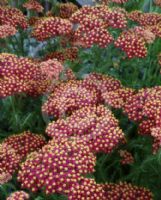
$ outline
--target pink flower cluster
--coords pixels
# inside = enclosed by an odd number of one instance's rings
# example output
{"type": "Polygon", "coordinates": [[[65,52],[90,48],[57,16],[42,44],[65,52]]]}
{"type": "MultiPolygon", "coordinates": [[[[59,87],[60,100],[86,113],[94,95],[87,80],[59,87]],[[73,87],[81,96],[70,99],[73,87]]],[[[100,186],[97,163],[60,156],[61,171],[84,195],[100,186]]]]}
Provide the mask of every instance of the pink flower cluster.
{"type": "Polygon", "coordinates": [[[69,20],[60,18],[58,17],[48,17],[38,21],[40,23],[36,23],[34,29],[32,33],[32,36],[36,38],[37,40],[42,41],[50,38],[53,37],[69,34],[72,30],[72,24],[69,20]]]}
{"type": "Polygon", "coordinates": [[[160,146],[160,140],[159,131],[161,127],[161,87],[159,86],[155,86],[157,87],[143,89],[139,90],[138,93],[135,94],[128,99],[124,107],[124,112],[128,114],[128,117],[132,120],[139,122],[139,133],[144,135],[148,134],[154,137],[154,152],[156,152],[160,146]]]}
{"type": "Polygon", "coordinates": [[[119,48],[127,54],[128,58],[133,58],[135,57],[142,58],[146,57],[147,53],[147,50],[144,39],[143,37],[138,37],[140,36],[132,33],[130,33],[127,31],[123,32],[122,32],[120,36],[117,39],[114,44],[115,44],[115,46],[119,48]]]}
{"type": "Polygon", "coordinates": [[[47,75],[48,79],[51,80],[55,79],[58,80],[61,72],[62,72],[64,68],[62,64],[56,59],[50,59],[46,61],[40,63],[40,67],[43,74],[47,75]]]}
{"type": "Polygon", "coordinates": [[[17,30],[16,31],[15,27],[8,25],[1,25],[0,28],[0,38],[5,38],[16,34],[17,30]]]}
{"type": "Polygon", "coordinates": [[[58,84],[53,90],[49,97],[42,107],[42,112],[50,116],[61,117],[67,114],[69,114],[75,110],[76,110],[85,106],[93,105],[97,104],[98,99],[97,95],[97,91],[93,88],[88,85],[83,83],[83,81],[75,80],[71,81],[70,81],[63,83],[58,84]]]}
{"type": "Polygon", "coordinates": [[[34,96],[44,93],[49,85],[50,85],[50,81],[48,80],[46,75],[43,75],[38,65],[38,63],[34,62],[30,59],[22,57],[19,58],[15,55],[11,54],[2,54],[4,53],[0,54],[0,77],[1,75],[0,84],[0,97],[3,98],[7,96],[12,95],[23,92],[34,96]]]}
{"type": "Polygon", "coordinates": [[[72,185],[74,185],[81,180],[82,176],[90,173],[94,172],[94,169],[96,158],[93,153],[91,153],[90,149],[81,141],[74,138],[58,140],[52,140],[38,152],[35,152],[29,155],[24,163],[22,163],[21,168],[18,174],[18,180],[23,188],[27,188],[34,192],[38,190],[45,190],[46,194],[56,193],[63,194],[68,194],[72,185]]]}
{"type": "Polygon", "coordinates": [[[60,119],[49,124],[46,130],[47,134],[54,139],[65,138],[71,137],[74,136],[80,139],[94,152],[102,152],[109,153],[120,143],[125,141],[124,135],[122,131],[119,127],[118,122],[110,110],[107,109],[102,105],[98,106],[94,106],[84,107],[81,109],[74,112],[73,112],[71,116],[66,118],[67,119],[60,119]]]}
{"type": "Polygon", "coordinates": [[[104,184],[96,184],[96,182],[92,179],[86,179],[84,178],[78,183],[72,186],[71,190],[68,197],[69,200],[76,200],[74,199],[80,200],[84,199],[89,200],[95,200],[99,199],[104,200],[119,200],[121,199],[126,200],[130,200],[143,199],[152,200],[153,198],[152,193],[148,190],[144,188],[139,187],[129,184],[125,182],[121,182],[117,184],[110,183],[104,184]]]}
{"type": "Polygon", "coordinates": [[[99,6],[92,7],[88,6],[85,6],[74,13],[70,19],[75,25],[76,29],[75,34],[75,40],[78,41],[81,46],[89,48],[90,47],[95,44],[96,44],[101,47],[104,48],[114,40],[112,36],[110,34],[107,29],[107,27],[120,28],[125,28],[127,24],[126,15],[125,13],[119,10],[111,10],[107,7],[103,5],[99,6]]]}
{"type": "Polygon", "coordinates": [[[11,193],[11,195],[5,200],[25,200],[29,199],[29,194],[23,191],[18,191],[11,193]]]}
{"type": "Polygon", "coordinates": [[[28,131],[18,135],[13,135],[4,140],[2,144],[0,144],[0,161],[1,159],[0,166],[0,180],[1,184],[2,184],[6,182],[12,178],[12,174],[17,170],[22,159],[28,154],[33,151],[37,150],[42,147],[46,143],[44,138],[42,136],[33,134],[28,131]]]}
{"type": "Polygon", "coordinates": [[[8,6],[4,7],[5,6],[1,7],[0,8],[0,24],[3,25],[7,25],[12,26],[16,28],[18,28],[18,26],[19,26],[24,29],[28,27],[27,20],[26,18],[20,10],[16,8],[6,7],[8,6]]]}
{"type": "Polygon", "coordinates": [[[134,159],[131,153],[126,150],[119,150],[119,154],[121,158],[121,164],[123,165],[130,164],[134,163],[134,159]]]}
{"type": "Polygon", "coordinates": [[[129,98],[131,96],[135,93],[135,90],[130,88],[122,88],[112,91],[108,92],[108,91],[103,93],[102,96],[105,103],[110,106],[114,108],[117,108],[118,109],[123,107],[126,102],[129,98]]]}

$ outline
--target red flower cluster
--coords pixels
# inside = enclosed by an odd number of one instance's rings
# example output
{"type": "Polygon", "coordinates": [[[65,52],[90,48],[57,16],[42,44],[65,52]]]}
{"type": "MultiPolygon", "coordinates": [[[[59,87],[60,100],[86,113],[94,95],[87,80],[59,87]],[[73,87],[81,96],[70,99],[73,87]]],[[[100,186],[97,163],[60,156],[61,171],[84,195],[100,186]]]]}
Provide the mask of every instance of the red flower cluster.
{"type": "Polygon", "coordinates": [[[96,182],[92,179],[82,178],[81,180],[72,186],[70,191],[68,197],[69,200],[84,200],[82,199],[89,200],[106,200],[104,195],[104,191],[102,185],[100,184],[96,184],[96,182]]]}
{"type": "Polygon", "coordinates": [[[14,173],[18,168],[19,164],[21,161],[21,156],[18,154],[17,153],[15,149],[8,145],[4,143],[3,143],[1,144],[0,145],[0,161],[1,159],[0,166],[0,172],[3,173],[8,174],[6,175],[10,174],[10,175],[14,173]]]}
{"type": "Polygon", "coordinates": [[[17,135],[13,135],[4,140],[3,143],[10,147],[11,147],[16,151],[17,155],[20,155],[22,159],[23,158],[26,157],[30,152],[35,151],[39,149],[43,146],[44,146],[46,142],[45,141],[44,137],[43,137],[40,135],[32,134],[31,132],[27,131],[17,135]]]}
{"type": "Polygon", "coordinates": [[[130,164],[134,163],[134,159],[131,153],[126,150],[120,150],[119,152],[121,159],[121,164],[123,165],[130,164]]]}
{"type": "Polygon", "coordinates": [[[70,33],[72,29],[72,25],[70,21],[66,19],[62,19],[57,17],[48,17],[38,21],[40,22],[36,24],[33,31],[32,36],[36,38],[37,40],[42,41],[52,37],[54,37],[68,34],[70,33]]]}
{"type": "Polygon", "coordinates": [[[113,38],[106,29],[107,25],[106,22],[101,19],[98,18],[93,16],[87,15],[80,23],[80,24],[78,28],[75,33],[75,40],[80,42],[84,47],[90,47],[94,44],[96,44],[103,48],[107,46],[107,45],[113,41],[113,38]]]}
{"type": "Polygon", "coordinates": [[[131,184],[122,182],[118,184],[114,184],[112,183],[103,185],[103,186],[105,193],[106,200],[121,200],[119,199],[128,200],[134,200],[138,199],[147,200],[152,200],[153,198],[153,196],[151,192],[147,189],[140,187],[134,186],[131,184]]]}
{"type": "Polygon", "coordinates": [[[62,83],[58,85],[54,89],[48,99],[42,107],[42,112],[50,116],[61,117],[72,112],[85,106],[94,105],[98,102],[98,99],[97,92],[94,88],[89,86],[89,85],[83,83],[83,81],[78,81],[74,80],[76,81],[69,81],[65,83],[62,83]]]}
{"type": "Polygon", "coordinates": [[[68,3],[60,3],[59,6],[59,16],[62,18],[70,18],[72,14],[76,12],[78,9],[78,7],[74,4],[70,2],[68,3]]]}
{"type": "Polygon", "coordinates": [[[45,56],[45,60],[52,59],[56,59],[60,62],[65,62],[67,60],[73,61],[77,59],[78,55],[78,48],[76,47],[71,47],[69,48],[65,48],[65,49],[53,52],[50,53],[45,56]]]}
{"type": "Polygon", "coordinates": [[[64,68],[62,64],[56,59],[50,59],[46,61],[40,63],[40,66],[42,73],[46,75],[47,76],[49,80],[53,80],[54,79],[58,80],[61,72],[62,72],[64,68]]]}
{"type": "Polygon", "coordinates": [[[15,27],[8,25],[1,25],[0,28],[0,38],[5,38],[16,34],[17,30],[16,31],[15,27]]]}
{"type": "Polygon", "coordinates": [[[1,76],[0,83],[0,89],[1,87],[0,93],[0,97],[3,98],[9,95],[15,95],[13,94],[24,92],[30,95],[38,95],[43,93],[47,90],[46,89],[50,83],[46,75],[43,75],[38,65],[30,59],[21,57],[22,58],[18,58],[16,55],[8,54],[1,54],[0,57],[0,78],[1,76]]]}
{"type": "Polygon", "coordinates": [[[161,125],[160,127],[152,128],[151,131],[151,136],[152,136],[154,140],[153,141],[153,153],[156,154],[160,148],[161,146],[161,125]]]}
{"type": "Polygon", "coordinates": [[[132,96],[135,92],[136,91],[130,88],[119,88],[121,89],[117,89],[113,91],[108,92],[110,91],[108,91],[103,93],[102,96],[103,99],[105,103],[114,108],[123,108],[124,105],[131,95],[132,96]]]}
{"type": "Polygon", "coordinates": [[[108,25],[109,27],[123,29],[121,28],[125,28],[127,27],[127,23],[126,14],[120,10],[118,9],[115,10],[114,8],[113,10],[109,10],[109,12],[105,13],[107,14],[103,16],[103,20],[105,20],[105,21],[108,25]]]}
{"type": "Polygon", "coordinates": [[[101,18],[106,14],[108,13],[108,7],[107,7],[103,5],[104,6],[93,6],[95,7],[88,6],[84,6],[76,12],[71,16],[70,21],[75,24],[80,23],[86,18],[97,18],[97,19],[101,18]]]}
{"type": "Polygon", "coordinates": [[[19,26],[24,29],[28,27],[27,21],[25,17],[21,11],[19,9],[15,8],[6,7],[2,6],[4,7],[0,7],[0,24],[3,25],[9,25],[15,27],[15,28],[19,26]]]}
{"type": "Polygon", "coordinates": [[[33,134],[29,132],[24,132],[24,133],[17,135],[13,135],[4,140],[2,144],[0,144],[0,161],[1,159],[0,166],[0,181],[2,184],[6,182],[12,178],[12,174],[17,170],[22,159],[28,154],[33,151],[40,149],[46,143],[44,138],[42,136],[33,134]]]}
{"type": "Polygon", "coordinates": [[[122,131],[119,127],[118,122],[110,110],[107,109],[102,105],[98,106],[84,107],[83,108],[72,113],[72,115],[64,120],[65,119],[60,119],[49,124],[46,130],[49,136],[53,138],[53,139],[62,138],[67,138],[73,136],[74,136],[82,140],[86,145],[90,147],[91,151],[96,152],[103,152],[110,153],[120,142],[124,142],[124,135],[122,131]]]}
{"type": "Polygon", "coordinates": [[[161,145],[160,140],[160,136],[161,120],[161,87],[159,86],[155,86],[157,87],[142,89],[136,94],[130,97],[129,98],[126,102],[125,107],[124,105],[124,110],[128,115],[128,117],[132,120],[139,122],[139,133],[142,134],[146,134],[150,135],[154,137],[154,139],[153,150],[155,154],[156,152],[161,145]]]}
{"type": "Polygon", "coordinates": [[[96,184],[96,182],[94,180],[90,179],[86,179],[84,178],[78,183],[72,186],[69,194],[68,197],[69,200],[76,200],[74,199],[80,200],[84,199],[89,200],[99,200],[97,199],[106,200],[119,200],[121,199],[126,200],[130,200],[143,199],[152,200],[153,198],[152,193],[147,189],[139,187],[129,184],[125,182],[117,184],[110,183],[106,184],[96,184]]]}
{"type": "Polygon", "coordinates": [[[23,4],[23,7],[29,10],[33,10],[37,12],[42,12],[44,8],[42,7],[40,3],[35,0],[28,0],[27,2],[23,4]]]}
{"type": "Polygon", "coordinates": [[[110,43],[113,41],[113,38],[109,33],[106,28],[108,27],[119,28],[125,28],[127,24],[126,15],[124,12],[117,10],[111,10],[109,9],[105,6],[98,6],[92,7],[88,6],[84,6],[84,7],[75,13],[74,13],[70,19],[77,26],[78,23],[78,27],[76,29],[75,36],[75,40],[79,42],[79,44],[83,46],[84,47],[90,47],[94,44],[96,44],[103,48],[104,48],[110,43]]]}
{"type": "Polygon", "coordinates": [[[122,51],[123,51],[127,54],[128,58],[132,58],[136,57],[141,58],[146,57],[147,53],[147,49],[145,45],[145,42],[143,38],[138,36],[138,35],[131,33],[130,33],[127,31],[124,32],[119,36],[115,42],[115,46],[122,49],[122,51]]]}
{"type": "Polygon", "coordinates": [[[148,26],[147,29],[148,29],[157,37],[161,38],[161,22],[157,24],[152,26],[148,26]]]}
{"type": "Polygon", "coordinates": [[[55,193],[64,194],[68,194],[72,185],[75,184],[81,180],[81,176],[90,173],[94,172],[94,167],[96,159],[94,155],[90,151],[88,147],[84,145],[84,143],[78,140],[70,138],[69,140],[65,139],[60,141],[52,140],[38,152],[35,152],[29,155],[24,163],[22,163],[21,168],[18,175],[18,181],[21,182],[21,186],[24,188],[30,189],[34,192],[43,188],[47,194],[55,193]]]}
{"type": "Polygon", "coordinates": [[[4,184],[11,180],[12,179],[12,175],[9,173],[3,170],[5,169],[1,168],[0,169],[0,185],[4,184]]]}
{"type": "Polygon", "coordinates": [[[11,195],[5,200],[25,200],[29,199],[29,194],[25,193],[27,192],[21,191],[17,191],[13,193],[11,193],[11,195]]]}
{"type": "Polygon", "coordinates": [[[84,80],[83,79],[84,84],[89,85],[91,87],[95,88],[99,94],[99,101],[102,102],[104,98],[102,95],[104,94],[102,93],[111,92],[117,90],[121,88],[122,88],[122,86],[119,80],[116,79],[112,77],[105,75],[104,75],[97,73],[90,73],[90,74],[86,76],[84,80]]]}
{"type": "Polygon", "coordinates": [[[133,12],[129,13],[128,17],[132,20],[137,22],[142,26],[152,26],[158,24],[161,20],[161,15],[157,13],[153,12],[155,13],[142,13],[141,11],[137,11],[137,10],[135,11],[131,11],[133,12]]]}
{"type": "Polygon", "coordinates": [[[139,20],[141,15],[143,14],[142,11],[138,10],[133,10],[135,11],[131,11],[131,12],[126,15],[128,15],[128,19],[130,19],[130,20],[138,22],[138,20],[139,20]]]}
{"type": "Polygon", "coordinates": [[[128,30],[129,33],[132,33],[139,37],[143,38],[146,43],[153,43],[155,39],[155,36],[154,31],[150,31],[152,30],[148,27],[146,27],[144,28],[139,26],[135,26],[134,28],[128,30]]]}

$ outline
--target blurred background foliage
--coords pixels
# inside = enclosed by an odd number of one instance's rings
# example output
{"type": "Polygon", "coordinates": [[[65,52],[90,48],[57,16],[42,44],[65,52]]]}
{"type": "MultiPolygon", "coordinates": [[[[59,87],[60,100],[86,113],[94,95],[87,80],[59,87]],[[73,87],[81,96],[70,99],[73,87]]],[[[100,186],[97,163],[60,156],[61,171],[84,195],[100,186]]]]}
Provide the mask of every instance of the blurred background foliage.
{"type": "MultiPolygon", "coordinates": [[[[137,124],[130,121],[128,119],[120,110],[114,110],[115,115],[119,119],[121,127],[125,133],[128,139],[127,145],[124,145],[123,148],[129,150],[133,155],[136,163],[126,166],[122,166],[120,163],[120,158],[117,152],[117,150],[108,155],[106,154],[101,154],[97,155],[96,172],[92,175],[99,183],[106,182],[114,182],[125,181],[133,183],[140,186],[144,186],[150,189],[154,194],[154,200],[161,200],[161,150],[156,155],[152,155],[152,151],[151,149],[152,143],[151,138],[137,135],[137,124]]],[[[160,67],[157,61],[157,57],[161,49],[161,39],[157,39],[154,44],[148,45],[148,56],[143,59],[124,59],[125,56],[123,52],[111,45],[107,48],[101,49],[97,46],[94,46],[90,49],[79,49],[79,57],[80,63],[74,62],[66,61],[65,65],[71,67],[74,71],[79,79],[85,75],[91,72],[97,72],[110,75],[120,80],[123,85],[137,89],[145,87],[151,87],[157,85],[161,85],[160,67]]],[[[29,130],[36,133],[40,133],[44,134],[46,124],[41,113],[42,97],[37,98],[33,98],[23,95],[19,95],[12,97],[5,98],[0,100],[0,141],[12,134],[29,130]]],[[[0,52],[4,52],[13,53],[19,56],[36,56],[38,58],[51,51],[62,48],[59,43],[59,39],[51,39],[44,42],[38,42],[34,39],[30,37],[31,30],[29,29],[26,31],[21,30],[16,35],[4,40],[0,40],[1,47],[0,52]]],[[[122,6],[128,11],[136,10],[137,9],[146,12],[161,12],[161,9],[154,4],[152,0],[132,0],[122,6]]],[[[16,180],[16,175],[10,182],[4,185],[0,185],[0,199],[5,200],[6,196],[13,191],[20,189],[20,187],[16,180]]],[[[41,192],[36,194],[31,194],[32,199],[39,200],[64,200],[68,198],[56,195],[46,196],[41,192]]],[[[68,2],[66,1],[47,0],[49,1],[40,0],[45,9],[45,12],[51,9],[56,10],[58,2],[68,2]]],[[[15,7],[20,8],[24,13],[26,12],[22,5],[26,0],[17,0],[13,1],[9,0],[10,4],[15,7]]],[[[73,0],[71,1],[79,6],[88,2],[91,3],[91,1],[85,0],[80,1],[73,0]]]]}

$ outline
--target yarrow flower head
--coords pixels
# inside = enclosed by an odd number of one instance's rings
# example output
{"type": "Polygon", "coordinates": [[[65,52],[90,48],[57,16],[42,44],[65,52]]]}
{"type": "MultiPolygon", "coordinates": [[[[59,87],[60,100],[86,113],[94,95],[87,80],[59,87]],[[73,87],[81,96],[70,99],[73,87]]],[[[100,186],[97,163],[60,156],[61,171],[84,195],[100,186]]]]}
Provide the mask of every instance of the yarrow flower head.
{"type": "Polygon", "coordinates": [[[137,36],[143,38],[145,42],[149,44],[149,43],[153,43],[156,37],[154,33],[147,27],[147,29],[145,26],[145,28],[138,26],[133,27],[135,28],[129,29],[128,33],[129,32],[133,33],[137,36]]]}
{"type": "Polygon", "coordinates": [[[115,184],[111,183],[102,185],[103,188],[105,192],[104,194],[106,198],[106,199],[111,200],[115,199],[116,200],[124,199],[125,200],[129,200],[144,199],[151,200],[153,199],[153,195],[152,194],[148,189],[140,187],[135,186],[129,183],[123,182],[119,182],[121,183],[115,184]]]}
{"type": "Polygon", "coordinates": [[[5,38],[16,34],[17,31],[15,27],[8,25],[1,25],[0,28],[0,38],[5,38]]]}
{"type": "Polygon", "coordinates": [[[88,200],[99,200],[97,199],[105,200],[104,192],[103,188],[101,184],[97,184],[93,179],[82,178],[82,180],[81,180],[72,186],[70,191],[68,197],[69,200],[76,200],[74,199],[81,200],[85,199],[88,200]]]}
{"type": "Polygon", "coordinates": [[[148,189],[140,187],[135,186],[131,184],[125,183],[127,182],[123,182],[116,184],[112,183],[102,184],[98,184],[92,179],[83,178],[80,182],[73,185],[69,194],[68,197],[69,200],[76,200],[74,199],[81,200],[85,199],[88,200],[95,200],[99,199],[104,200],[121,200],[119,199],[130,200],[143,199],[152,200],[153,198],[152,194],[148,189]]]}
{"type": "Polygon", "coordinates": [[[89,85],[91,87],[95,88],[99,94],[99,101],[102,102],[104,101],[104,97],[102,95],[107,92],[111,92],[116,90],[122,88],[122,86],[119,80],[116,79],[112,77],[105,75],[104,75],[97,73],[91,73],[87,75],[84,80],[83,79],[84,84],[89,85]]]}
{"type": "Polygon", "coordinates": [[[43,8],[39,2],[35,0],[28,0],[27,2],[23,4],[23,7],[29,10],[33,10],[37,12],[42,12],[44,8],[43,8]]]}
{"type": "Polygon", "coordinates": [[[119,154],[121,158],[121,164],[124,165],[129,164],[133,164],[134,163],[134,159],[131,153],[126,150],[119,150],[119,154]]]}
{"type": "Polygon", "coordinates": [[[39,149],[46,144],[45,138],[40,135],[34,134],[28,131],[26,131],[20,134],[16,134],[11,136],[7,138],[3,141],[3,144],[5,144],[11,147],[15,150],[17,154],[21,156],[21,158],[24,158],[28,154],[33,151],[35,151],[39,149]]]}
{"type": "Polygon", "coordinates": [[[161,19],[161,15],[158,13],[152,12],[154,13],[144,13],[140,11],[136,11],[138,10],[134,11],[133,11],[128,15],[130,19],[137,22],[138,23],[140,24],[138,25],[145,26],[151,26],[155,25],[159,23],[161,19]]]}
{"type": "Polygon", "coordinates": [[[5,169],[1,168],[0,169],[0,185],[5,184],[6,183],[12,179],[12,175],[8,172],[3,170],[5,169]]]}
{"type": "Polygon", "coordinates": [[[5,200],[25,200],[29,199],[29,194],[23,191],[18,191],[11,193],[11,195],[5,200]]]}
{"type": "Polygon", "coordinates": [[[130,33],[127,31],[123,32],[121,34],[114,43],[116,47],[120,48],[123,51],[127,54],[128,58],[133,58],[135,57],[142,58],[146,57],[147,53],[147,50],[144,39],[141,37],[139,37],[139,36],[132,33],[130,33]]]}
{"type": "Polygon", "coordinates": [[[80,138],[93,152],[102,152],[109,153],[120,143],[125,141],[124,135],[122,131],[119,127],[118,122],[115,118],[111,111],[105,108],[105,107],[101,105],[99,106],[95,106],[85,107],[72,113],[72,115],[71,116],[66,118],[67,119],[60,119],[49,124],[46,130],[47,134],[54,139],[61,138],[67,138],[72,136],[80,138]]]}
{"type": "Polygon", "coordinates": [[[4,143],[0,144],[0,161],[1,159],[0,165],[1,173],[5,172],[5,173],[9,174],[13,174],[18,168],[19,164],[21,160],[21,156],[15,151],[15,149],[8,145],[4,143]]]}
{"type": "Polygon", "coordinates": [[[69,20],[60,18],[58,17],[47,17],[37,23],[36,24],[33,31],[32,36],[36,38],[37,40],[42,41],[50,38],[53,37],[69,34],[71,32],[72,28],[72,24],[69,20]]]}
{"type": "Polygon", "coordinates": [[[123,107],[127,100],[131,96],[135,93],[135,90],[134,90],[130,88],[122,88],[112,91],[108,92],[108,91],[103,93],[102,96],[103,99],[106,104],[114,108],[123,108],[123,107]]]}
{"type": "Polygon", "coordinates": [[[16,28],[20,26],[20,27],[24,29],[28,27],[27,20],[26,18],[21,11],[16,8],[6,7],[2,6],[4,7],[0,7],[0,24],[3,25],[8,25],[12,26],[16,28]]]}
{"type": "Polygon", "coordinates": [[[60,3],[59,6],[59,16],[62,18],[70,18],[72,14],[76,12],[78,9],[78,7],[74,4],[70,2],[68,3],[60,3]]]}
{"type": "Polygon", "coordinates": [[[0,166],[0,183],[2,183],[2,184],[8,181],[12,178],[13,173],[19,168],[19,165],[22,159],[28,155],[26,154],[28,154],[39,149],[44,145],[46,144],[45,140],[42,136],[33,134],[28,131],[21,134],[15,135],[13,135],[5,139],[0,146],[0,161],[1,159],[0,166]]]}
{"type": "Polygon", "coordinates": [[[158,122],[159,116],[160,116],[161,102],[161,97],[160,99],[161,93],[161,87],[159,86],[158,86],[151,88],[147,88],[139,90],[138,93],[135,94],[128,99],[124,107],[124,112],[128,114],[128,117],[132,120],[139,122],[140,122],[139,129],[139,133],[142,134],[150,134],[152,126],[153,127],[155,127],[158,122]]]}
{"type": "Polygon", "coordinates": [[[127,27],[127,23],[126,14],[125,12],[122,12],[122,10],[116,9],[112,9],[110,10],[102,17],[104,21],[108,24],[109,27],[116,28],[120,29],[125,28],[127,27]]]}
{"type": "Polygon", "coordinates": [[[50,83],[50,81],[48,80],[46,75],[43,75],[37,63],[28,58],[22,58],[24,57],[19,58],[15,55],[11,54],[2,54],[4,53],[0,54],[0,75],[1,77],[0,82],[0,86],[1,90],[0,93],[0,97],[5,97],[9,95],[13,95],[17,93],[21,93],[24,92],[30,95],[36,96],[45,92],[50,83]]]}
{"type": "Polygon", "coordinates": [[[154,126],[151,130],[151,135],[153,138],[153,146],[152,144],[153,150],[153,154],[156,154],[161,147],[161,127],[155,127],[154,129],[154,126]]]}
{"type": "Polygon", "coordinates": [[[67,114],[69,114],[76,110],[85,106],[98,104],[97,103],[98,101],[97,91],[93,88],[88,85],[84,84],[83,81],[73,80],[74,81],[70,81],[63,83],[58,84],[57,87],[54,88],[53,91],[47,100],[42,107],[42,112],[50,116],[61,117],[67,114]]]}
{"type": "Polygon", "coordinates": [[[64,194],[68,194],[70,189],[72,185],[77,183],[81,179],[82,175],[86,175],[86,174],[94,172],[94,169],[96,158],[87,146],[85,146],[83,142],[74,138],[59,140],[52,140],[38,152],[35,152],[29,155],[24,163],[22,163],[21,168],[18,175],[18,180],[21,184],[22,188],[26,188],[31,190],[34,192],[43,188],[47,194],[55,193],[64,194]]]}
{"type": "Polygon", "coordinates": [[[51,80],[55,79],[58,80],[61,72],[62,72],[64,68],[62,64],[56,59],[50,59],[46,61],[40,63],[40,67],[43,74],[47,75],[47,77],[51,80]]]}

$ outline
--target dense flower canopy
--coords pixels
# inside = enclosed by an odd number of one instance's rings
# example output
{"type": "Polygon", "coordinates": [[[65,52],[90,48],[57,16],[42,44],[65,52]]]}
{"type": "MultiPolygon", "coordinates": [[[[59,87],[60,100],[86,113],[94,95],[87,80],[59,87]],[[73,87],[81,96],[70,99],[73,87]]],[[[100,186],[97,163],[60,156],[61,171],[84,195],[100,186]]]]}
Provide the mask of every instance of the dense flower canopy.
{"type": "Polygon", "coordinates": [[[20,26],[21,27],[24,29],[28,27],[27,20],[26,18],[20,10],[16,8],[6,7],[0,7],[0,24],[4,25],[8,25],[12,26],[16,28],[20,26]]]}
{"type": "Polygon", "coordinates": [[[61,83],[56,86],[51,93],[49,97],[42,107],[42,112],[50,116],[61,117],[74,111],[85,106],[98,104],[97,103],[98,101],[98,94],[96,90],[88,85],[83,83],[83,81],[76,80],[70,81],[63,83],[61,83]]]}
{"type": "Polygon", "coordinates": [[[98,184],[92,179],[82,179],[81,182],[74,185],[73,186],[69,194],[69,200],[76,200],[74,199],[81,200],[85,199],[88,200],[97,200],[98,198],[102,200],[121,200],[119,199],[129,200],[144,199],[151,200],[154,198],[153,197],[150,191],[144,188],[135,186],[127,183],[126,182],[122,182],[117,184],[110,183],[104,184],[98,184]]]}
{"type": "Polygon", "coordinates": [[[40,189],[44,189],[47,194],[56,193],[64,194],[68,194],[72,185],[78,182],[81,180],[81,176],[90,173],[94,172],[94,167],[96,159],[87,146],[85,146],[83,142],[74,138],[69,139],[57,140],[52,140],[38,152],[35,152],[29,155],[24,163],[22,163],[21,168],[18,175],[18,179],[21,184],[22,188],[27,188],[35,192],[40,189]]]}
{"type": "Polygon", "coordinates": [[[104,106],[100,105],[101,106],[97,106],[85,107],[81,109],[74,112],[71,116],[66,118],[66,120],[62,119],[60,119],[49,124],[46,130],[46,131],[50,137],[55,138],[67,138],[73,136],[77,136],[75,137],[81,138],[81,140],[85,142],[85,144],[89,146],[92,151],[97,152],[103,152],[110,153],[119,143],[124,142],[124,135],[122,131],[118,126],[118,122],[113,115],[110,110],[106,109],[104,106]]]}
{"type": "Polygon", "coordinates": [[[0,106],[1,110],[0,121],[0,199],[13,200],[42,199],[58,199],[81,200],[152,200],[153,196],[150,190],[154,193],[154,200],[161,196],[160,187],[161,179],[158,175],[160,171],[161,125],[161,72],[160,68],[161,64],[160,42],[161,36],[161,22],[160,5],[160,0],[154,0],[149,3],[145,1],[111,0],[42,1],[35,0],[13,1],[0,0],[0,106]],[[20,131],[20,134],[13,134],[20,131]]]}
{"type": "Polygon", "coordinates": [[[60,18],[58,17],[48,17],[41,20],[40,19],[39,23],[36,23],[36,24],[33,31],[32,36],[36,38],[37,40],[42,41],[48,39],[52,37],[63,35],[65,35],[70,33],[72,29],[72,25],[69,20],[60,18]]]}
{"type": "Polygon", "coordinates": [[[5,38],[16,34],[17,31],[14,26],[6,25],[1,25],[0,28],[0,38],[5,38]]]}
{"type": "Polygon", "coordinates": [[[21,93],[23,92],[34,96],[37,95],[44,93],[49,85],[50,85],[50,81],[48,80],[46,75],[42,74],[42,73],[38,65],[31,60],[32,59],[21,57],[20,58],[15,55],[11,54],[0,54],[0,75],[1,77],[0,82],[0,86],[1,90],[0,93],[0,97],[3,98],[7,96],[16,94],[17,93],[21,93]]]}

